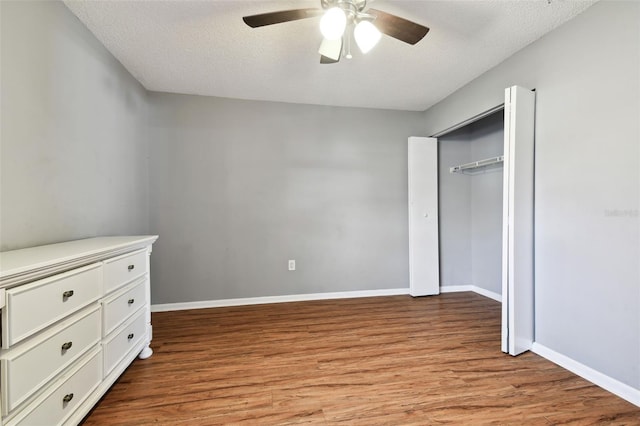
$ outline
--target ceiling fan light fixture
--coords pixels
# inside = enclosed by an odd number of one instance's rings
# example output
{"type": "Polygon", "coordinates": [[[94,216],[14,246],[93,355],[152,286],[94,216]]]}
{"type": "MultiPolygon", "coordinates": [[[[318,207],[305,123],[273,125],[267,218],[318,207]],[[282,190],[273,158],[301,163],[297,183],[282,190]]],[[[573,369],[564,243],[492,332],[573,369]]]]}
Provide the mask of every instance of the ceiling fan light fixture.
{"type": "Polygon", "coordinates": [[[381,37],[381,33],[370,21],[366,20],[361,20],[356,26],[354,30],[354,37],[357,44],[363,54],[368,53],[379,41],[381,37]]]}
{"type": "Polygon", "coordinates": [[[325,12],[320,22],[320,29],[324,38],[328,40],[336,40],[342,37],[346,28],[347,20],[345,12],[339,7],[332,7],[325,12]]]}

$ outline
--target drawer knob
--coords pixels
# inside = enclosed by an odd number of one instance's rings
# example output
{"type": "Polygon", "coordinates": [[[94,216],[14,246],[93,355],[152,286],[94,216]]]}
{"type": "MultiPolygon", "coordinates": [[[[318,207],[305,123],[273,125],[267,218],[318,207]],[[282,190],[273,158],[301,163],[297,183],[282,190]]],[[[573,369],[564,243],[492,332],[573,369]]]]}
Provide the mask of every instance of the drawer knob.
{"type": "Polygon", "coordinates": [[[72,297],[74,295],[74,291],[73,290],[69,290],[64,292],[63,291],[62,298],[63,296],[63,300],[72,297]]]}
{"type": "Polygon", "coordinates": [[[63,397],[63,403],[68,403],[73,399],[74,395],[73,393],[69,393],[63,397]]]}
{"type": "Polygon", "coordinates": [[[68,342],[63,343],[61,349],[64,351],[69,350],[72,346],[72,342],[70,341],[68,342]]]}
{"type": "Polygon", "coordinates": [[[134,333],[130,333],[127,337],[129,341],[130,340],[133,339],[134,335],[134,333]]]}
{"type": "Polygon", "coordinates": [[[134,269],[135,265],[131,264],[132,265],[128,265],[128,270],[130,271],[134,269]]]}
{"type": "Polygon", "coordinates": [[[133,298],[129,299],[127,303],[130,305],[134,303],[136,301],[134,300],[136,299],[133,298]]]}

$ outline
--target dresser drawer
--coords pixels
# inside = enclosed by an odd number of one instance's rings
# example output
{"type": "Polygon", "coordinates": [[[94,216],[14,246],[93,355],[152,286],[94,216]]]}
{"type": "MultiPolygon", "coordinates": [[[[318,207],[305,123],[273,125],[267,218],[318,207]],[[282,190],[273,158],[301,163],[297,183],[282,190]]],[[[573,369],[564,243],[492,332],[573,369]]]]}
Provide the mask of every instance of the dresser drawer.
{"type": "Polygon", "coordinates": [[[104,261],[104,295],[126,284],[139,277],[147,272],[147,265],[148,253],[146,249],[137,251],[104,261]]]}
{"type": "Polygon", "coordinates": [[[100,342],[100,304],[78,313],[68,320],[46,332],[46,334],[30,340],[26,343],[2,354],[1,364],[2,368],[1,387],[3,415],[14,409],[29,396],[52,379],[60,372],[93,346],[100,342]]]}
{"type": "Polygon", "coordinates": [[[6,291],[6,306],[2,311],[2,331],[3,347],[7,348],[95,301],[102,296],[102,266],[98,263],[40,280],[23,286],[12,288],[6,291]]]}
{"type": "Polygon", "coordinates": [[[125,288],[103,302],[103,335],[106,336],[114,330],[139,309],[146,304],[146,282],[148,278],[145,276],[125,288]]]}
{"type": "Polygon", "coordinates": [[[102,352],[98,346],[62,377],[47,390],[44,395],[37,399],[25,409],[25,415],[20,415],[7,424],[11,426],[16,425],[28,426],[41,425],[51,426],[62,424],[91,393],[102,380],[102,352]]]}
{"type": "Polygon", "coordinates": [[[106,377],[113,369],[144,337],[146,333],[146,322],[145,309],[140,309],[133,318],[129,320],[108,337],[103,345],[104,353],[104,376],[106,377]]]}

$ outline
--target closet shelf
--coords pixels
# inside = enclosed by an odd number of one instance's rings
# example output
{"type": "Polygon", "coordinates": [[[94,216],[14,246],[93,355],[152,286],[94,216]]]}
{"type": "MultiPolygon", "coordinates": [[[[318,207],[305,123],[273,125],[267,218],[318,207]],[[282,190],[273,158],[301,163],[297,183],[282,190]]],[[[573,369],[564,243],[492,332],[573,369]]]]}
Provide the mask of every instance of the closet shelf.
{"type": "Polygon", "coordinates": [[[456,166],[449,168],[450,173],[474,174],[482,172],[491,168],[500,167],[504,160],[504,156],[498,156],[456,166]]]}

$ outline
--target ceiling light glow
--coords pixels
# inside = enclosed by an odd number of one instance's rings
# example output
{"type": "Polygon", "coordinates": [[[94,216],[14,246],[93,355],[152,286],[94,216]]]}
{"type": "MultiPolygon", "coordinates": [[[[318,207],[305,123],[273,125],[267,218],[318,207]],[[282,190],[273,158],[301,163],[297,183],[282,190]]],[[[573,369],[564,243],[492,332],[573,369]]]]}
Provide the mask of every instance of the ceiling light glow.
{"type": "Polygon", "coordinates": [[[379,41],[381,37],[380,31],[369,21],[364,20],[359,22],[356,26],[354,30],[354,37],[357,44],[363,54],[368,53],[379,41]]]}
{"type": "Polygon", "coordinates": [[[330,40],[335,40],[341,38],[345,30],[347,20],[345,12],[340,7],[334,7],[329,9],[328,9],[321,19],[320,24],[320,30],[325,39],[330,40]]]}

